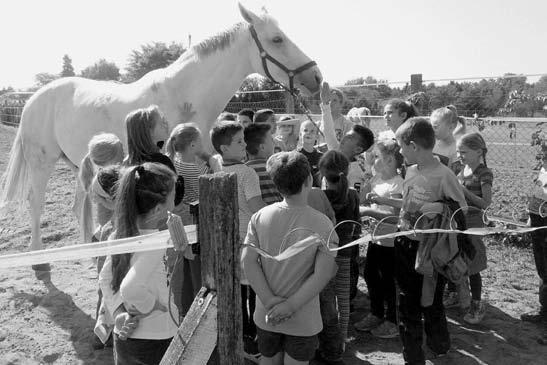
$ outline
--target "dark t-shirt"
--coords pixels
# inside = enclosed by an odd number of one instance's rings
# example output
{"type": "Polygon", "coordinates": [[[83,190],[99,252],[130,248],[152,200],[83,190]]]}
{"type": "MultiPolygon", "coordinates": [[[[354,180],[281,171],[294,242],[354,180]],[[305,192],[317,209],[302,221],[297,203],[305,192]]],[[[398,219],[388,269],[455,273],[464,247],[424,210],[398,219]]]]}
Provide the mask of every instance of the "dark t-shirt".
{"type": "Polygon", "coordinates": [[[323,154],[314,148],[312,152],[308,152],[301,147],[296,150],[303,154],[307,159],[310,165],[313,179],[313,187],[320,187],[320,180],[318,164],[323,154]]]}
{"type": "MultiPolygon", "coordinates": [[[[339,202],[337,196],[338,192],[334,190],[324,190],[325,193],[330,202],[335,213],[336,221],[338,223],[347,220],[352,220],[360,223],[359,206],[359,195],[355,189],[349,189],[345,203],[339,202]]],[[[339,245],[341,246],[359,238],[361,233],[361,228],[355,224],[351,223],[345,223],[336,227],[336,232],[339,238],[339,245]]],[[[351,251],[352,247],[338,251],[338,255],[346,257],[351,257],[351,251]]]]}

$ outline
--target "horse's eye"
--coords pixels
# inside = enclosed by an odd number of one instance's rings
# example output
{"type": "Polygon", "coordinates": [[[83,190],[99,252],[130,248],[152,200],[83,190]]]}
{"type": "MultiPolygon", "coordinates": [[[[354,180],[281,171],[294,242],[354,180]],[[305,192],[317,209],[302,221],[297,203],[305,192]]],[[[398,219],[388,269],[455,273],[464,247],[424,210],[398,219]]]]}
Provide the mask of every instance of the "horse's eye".
{"type": "Polygon", "coordinates": [[[283,41],[282,37],[278,36],[274,37],[272,40],[272,42],[275,43],[279,44],[283,42],[283,41]]]}

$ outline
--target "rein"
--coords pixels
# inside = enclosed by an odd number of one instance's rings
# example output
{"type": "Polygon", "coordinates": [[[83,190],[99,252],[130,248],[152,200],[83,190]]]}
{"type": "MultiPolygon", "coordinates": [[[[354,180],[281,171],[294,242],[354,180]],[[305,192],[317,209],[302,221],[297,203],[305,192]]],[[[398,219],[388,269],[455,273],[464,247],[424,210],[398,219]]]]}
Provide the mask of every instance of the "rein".
{"type": "Polygon", "coordinates": [[[325,136],[311,116],[311,112],[302,101],[302,98],[294,87],[294,77],[298,74],[308,69],[317,65],[315,61],[311,61],[293,70],[288,68],[268,53],[263,47],[252,24],[249,28],[252,37],[260,53],[263,68],[266,75],[270,80],[291,94],[293,98],[297,101],[309,120],[315,125],[320,135],[325,136]],[[288,88],[283,84],[273,78],[268,68],[268,61],[272,62],[287,74],[289,79],[289,86],[288,88]]]}

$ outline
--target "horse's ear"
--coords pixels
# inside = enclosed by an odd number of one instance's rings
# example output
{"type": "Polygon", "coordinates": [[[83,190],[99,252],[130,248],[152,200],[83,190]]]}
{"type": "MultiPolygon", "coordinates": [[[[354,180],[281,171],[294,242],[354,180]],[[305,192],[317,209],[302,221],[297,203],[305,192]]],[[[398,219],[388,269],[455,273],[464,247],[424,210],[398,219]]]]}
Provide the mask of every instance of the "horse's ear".
{"type": "Polygon", "coordinates": [[[260,19],[255,13],[248,9],[243,5],[239,1],[238,3],[239,9],[241,14],[245,21],[252,25],[256,24],[258,23],[260,19]]]}

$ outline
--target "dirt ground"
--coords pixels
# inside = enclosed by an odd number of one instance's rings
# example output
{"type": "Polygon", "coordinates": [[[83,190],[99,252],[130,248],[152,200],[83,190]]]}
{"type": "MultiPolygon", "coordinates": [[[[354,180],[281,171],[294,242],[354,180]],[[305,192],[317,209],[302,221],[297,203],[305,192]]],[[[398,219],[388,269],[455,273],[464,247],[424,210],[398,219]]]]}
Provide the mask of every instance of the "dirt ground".
{"type": "MultiPolygon", "coordinates": [[[[0,269],[0,365],[9,364],[113,364],[111,349],[93,351],[92,346],[95,315],[97,272],[92,260],[52,263],[51,279],[42,281],[36,279],[30,267],[11,269],[0,269]]],[[[520,314],[537,308],[538,281],[530,249],[513,247],[489,239],[488,244],[489,267],[483,274],[483,289],[489,303],[487,315],[481,325],[466,325],[457,311],[448,311],[452,348],[447,356],[431,360],[436,364],[494,364],[498,365],[529,364],[544,364],[547,357],[547,346],[537,345],[536,338],[540,332],[538,327],[518,320],[520,314]]],[[[74,178],[68,168],[60,163],[48,185],[47,200],[42,220],[42,235],[45,246],[50,248],[78,243],[78,229],[70,208],[73,202],[74,178]]],[[[403,364],[400,339],[380,340],[370,335],[351,331],[345,358],[346,364],[403,364]]],[[[30,237],[29,215],[26,211],[22,213],[12,210],[6,217],[0,218],[0,255],[26,251],[30,237]]],[[[0,125],[0,174],[5,170],[10,149],[17,129],[0,125]]],[[[495,191],[503,195],[503,200],[514,198],[517,205],[519,198],[510,194],[522,181],[516,181],[520,174],[506,175],[499,180],[495,191]]],[[[354,321],[366,315],[369,307],[365,284],[361,282],[357,311],[352,317],[354,321]]]]}

